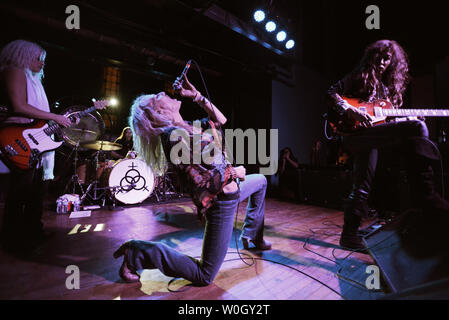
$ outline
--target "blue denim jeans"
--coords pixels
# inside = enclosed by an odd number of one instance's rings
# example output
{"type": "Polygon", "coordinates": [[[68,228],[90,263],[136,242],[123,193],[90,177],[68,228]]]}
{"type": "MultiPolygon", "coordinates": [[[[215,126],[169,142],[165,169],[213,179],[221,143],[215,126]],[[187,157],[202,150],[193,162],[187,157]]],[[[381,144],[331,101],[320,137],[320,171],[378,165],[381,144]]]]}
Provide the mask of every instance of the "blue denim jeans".
{"type": "Polygon", "coordinates": [[[257,242],[263,240],[264,221],[265,199],[267,185],[267,181],[264,175],[260,174],[246,175],[246,179],[240,183],[240,197],[239,201],[241,202],[249,198],[246,213],[242,234],[241,236],[257,242]]]}
{"type": "Polygon", "coordinates": [[[128,253],[128,266],[133,271],[158,268],[163,274],[172,277],[183,278],[198,286],[207,286],[213,282],[225,258],[230,242],[233,228],[234,216],[239,202],[249,197],[249,201],[244,226],[243,235],[251,239],[263,237],[263,225],[266,183],[264,175],[248,175],[240,185],[240,191],[226,195],[230,200],[215,199],[213,206],[206,213],[206,220],[203,241],[202,255],[200,260],[188,256],[160,242],[134,240],[130,242],[128,253]]]}

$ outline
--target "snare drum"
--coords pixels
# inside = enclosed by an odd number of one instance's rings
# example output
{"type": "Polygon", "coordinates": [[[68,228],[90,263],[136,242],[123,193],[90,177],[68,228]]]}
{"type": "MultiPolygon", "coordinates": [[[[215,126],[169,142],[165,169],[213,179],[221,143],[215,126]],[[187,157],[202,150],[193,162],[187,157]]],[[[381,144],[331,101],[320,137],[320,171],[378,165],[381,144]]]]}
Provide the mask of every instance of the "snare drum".
{"type": "Polygon", "coordinates": [[[122,159],[115,163],[109,175],[109,187],[114,197],[121,202],[125,204],[133,204],[140,203],[149,197],[153,191],[155,182],[155,177],[150,167],[141,159],[122,159]]]}

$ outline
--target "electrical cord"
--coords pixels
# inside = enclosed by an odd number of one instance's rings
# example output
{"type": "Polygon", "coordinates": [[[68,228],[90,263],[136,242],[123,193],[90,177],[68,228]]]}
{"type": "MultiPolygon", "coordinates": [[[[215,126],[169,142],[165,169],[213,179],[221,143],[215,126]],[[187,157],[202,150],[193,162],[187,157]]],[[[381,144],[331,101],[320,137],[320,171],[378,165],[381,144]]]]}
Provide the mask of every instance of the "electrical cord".
{"type": "MultiPolygon", "coordinates": [[[[277,264],[295,271],[315,281],[323,286],[327,288],[345,300],[347,300],[347,298],[337,291],[318,279],[305,272],[286,264],[276,261],[264,258],[258,258],[252,257],[250,258],[254,261],[250,264],[248,264],[241,256],[241,255],[238,244],[237,237],[237,232],[235,235],[235,240],[237,252],[236,252],[244,263],[249,266],[253,266],[255,263],[255,261],[264,261],[272,263],[277,264]]],[[[239,213],[237,208],[237,210],[235,220],[235,227],[237,230],[238,213],[239,213]]],[[[230,252],[233,253],[235,252],[230,252]]]]}
{"type": "MultiPolygon", "coordinates": [[[[238,254],[240,260],[246,265],[250,267],[254,265],[256,261],[264,261],[269,262],[280,265],[293,270],[319,283],[323,286],[327,288],[339,296],[346,300],[346,298],[340,293],[323,282],[307,273],[286,264],[276,261],[268,259],[262,258],[256,258],[249,255],[245,253],[242,253],[250,258],[243,258],[239,248],[238,241],[238,236],[236,232],[235,234],[236,252],[227,252],[230,254],[238,254]],[[249,259],[253,261],[249,264],[246,260],[249,259]]],[[[195,60],[191,59],[195,65],[198,71],[204,87],[208,100],[212,105],[210,95],[199,65],[195,60]]],[[[237,231],[238,214],[239,210],[239,203],[237,206],[237,211],[235,215],[235,219],[234,226],[237,231]]],[[[226,260],[223,262],[235,261],[236,259],[226,260]]],[[[215,110],[212,106],[212,110],[216,118],[215,110]]],[[[170,281],[169,283],[169,284],[173,281],[170,281]]],[[[208,118],[210,119],[210,115],[208,118]]]]}
{"type": "Polygon", "coordinates": [[[334,137],[329,135],[328,132],[328,121],[326,118],[324,126],[324,132],[325,138],[329,141],[335,140],[334,139],[334,137]]]}
{"type": "MultiPolygon", "coordinates": [[[[288,268],[301,274],[313,280],[331,291],[341,297],[345,300],[349,300],[346,297],[328,285],[320,280],[305,272],[286,264],[276,261],[264,258],[257,258],[250,255],[246,253],[241,253],[239,248],[238,241],[238,236],[236,231],[235,236],[236,252],[228,252],[228,254],[238,254],[239,258],[237,259],[228,259],[224,261],[224,263],[233,261],[240,260],[248,266],[250,267],[254,265],[256,261],[264,261],[276,264],[288,268]],[[252,263],[247,263],[245,260],[247,259],[252,260],[252,263]],[[242,255],[249,257],[247,258],[243,258],[242,255]]],[[[169,281],[168,285],[168,290],[171,292],[184,292],[188,290],[188,288],[184,290],[173,290],[169,288],[170,285],[178,278],[174,278],[169,281]]],[[[239,204],[237,206],[237,211],[235,216],[235,220],[234,224],[236,230],[237,228],[238,216],[239,204]]],[[[200,258],[199,256],[194,258],[200,258]]]]}
{"type": "MultiPolygon", "coordinates": [[[[197,69],[203,84],[204,89],[205,89],[208,101],[212,104],[209,92],[207,88],[207,86],[200,68],[199,64],[193,59],[190,60],[195,64],[195,65],[197,69]]],[[[212,107],[212,111],[214,112],[215,119],[216,117],[215,111],[212,107]]],[[[210,118],[210,117],[211,116],[207,117],[210,118]]]]}
{"type": "MultiPolygon", "coordinates": [[[[394,234],[391,235],[371,246],[364,249],[356,250],[348,250],[348,248],[341,247],[332,249],[332,255],[335,260],[331,259],[316,252],[306,247],[311,239],[311,237],[307,238],[303,245],[303,249],[314,254],[319,256],[335,264],[340,267],[337,271],[336,274],[338,278],[345,281],[355,285],[360,288],[371,293],[372,292],[381,292],[381,290],[371,290],[367,289],[365,285],[358,282],[350,278],[343,276],[342,273],[344,266],[343,262],[355,253],[362,252],[360,251],[370,250],[377,247],[382,243],[390,239],[394,234]],[[340,250],[351,251],[344,258],[340,258],[336,257],[335,252],[336,250],[340,250]],[[340,259],[342,262],[336,261],[340,259]]],[[[335,233],[333,234],[324,234],[327,236],[340,236],[340,234],[335,233]]],[[[314,235],[318,234],[312,229],[308,230],[314,235]]],[[[332,225],[341,229],[342,227],[336,224],[332,225]]],[[[387,246],[390,247],[394,245],[394,244],[387,246]]],[[[322,229],[329,229],[327,228],[319,228],[322,229]]]]}

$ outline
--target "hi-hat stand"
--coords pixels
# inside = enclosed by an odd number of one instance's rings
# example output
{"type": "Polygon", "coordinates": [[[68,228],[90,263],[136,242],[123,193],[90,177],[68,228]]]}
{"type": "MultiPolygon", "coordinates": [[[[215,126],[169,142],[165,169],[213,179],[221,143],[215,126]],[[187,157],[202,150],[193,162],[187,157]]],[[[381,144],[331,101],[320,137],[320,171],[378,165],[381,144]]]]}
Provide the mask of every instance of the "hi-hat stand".
{"type": "Polygon", "coordinates": [[[158,202],[170,200],[174,198],[181,198],[182,194],[177,191],[173,184],[171,179],[168,174],[169,173],[165,173],[161,178],[162,179],[158,182],[154,191],[154,194],[158,202]]]}
{"type": "Polygon", "coordinates": [[[106,192],[112,188],[106,187],[100,187],[99,185],[100,181],[98,181],[99,161],[99,156],[102,151],[100,150],[95,153],[95,179],[92,181],[90,183],[80,198],[81,204],[87,197],[93,201],[101,201],[102,206],[104,207],[107,199],[108,198],[113,201],[114,208],[116,204],[115,197],[110,197],[110,193],[106,192]]]}
{"type": "Polygon", "coordinates": [[[78,140],[78,141],[74,148],[68,157],[70,160],[70,158],[74,152],[75,153],[74,160],[74,172],[69,182],[66,186],[64,190],[64,194],[66,194],[69,189],[70,186],[73,186],[72,193],[72,194],[76,194],[76,186],[77,188],[77,185],[81,192],[81,194],[84,194],[84,189],[83,189],[81,181],[77,173],[78,153],[79,143],[80,145],[80,140],[78,140]]]}

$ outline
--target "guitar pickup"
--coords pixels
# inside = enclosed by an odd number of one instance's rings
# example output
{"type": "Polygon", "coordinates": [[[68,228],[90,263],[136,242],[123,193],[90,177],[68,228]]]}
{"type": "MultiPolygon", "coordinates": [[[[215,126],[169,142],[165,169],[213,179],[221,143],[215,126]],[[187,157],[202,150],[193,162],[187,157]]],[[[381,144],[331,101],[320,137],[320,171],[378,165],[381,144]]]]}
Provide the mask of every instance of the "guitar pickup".
{"type": "Polygon", "coordinates": [[[5,151],[9,156],[13,157],[18,155],[19,154],[12,146],[8,145],[4,147],[5,151]]]}
{"type": "Polygon", "coordinates": [[[15,141],[19,147],[21,147],[26,153],[28,150],[28,149],[24,143],[18,139],[15,140],[15,141]]]}
{"type": "Polygon", "coordinates": [[[34,143],[37,145],[39,145],[39,142],[30,134],[28,134],[28,136],[33,142],[34,143]]]}

